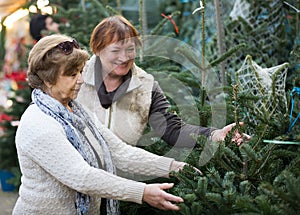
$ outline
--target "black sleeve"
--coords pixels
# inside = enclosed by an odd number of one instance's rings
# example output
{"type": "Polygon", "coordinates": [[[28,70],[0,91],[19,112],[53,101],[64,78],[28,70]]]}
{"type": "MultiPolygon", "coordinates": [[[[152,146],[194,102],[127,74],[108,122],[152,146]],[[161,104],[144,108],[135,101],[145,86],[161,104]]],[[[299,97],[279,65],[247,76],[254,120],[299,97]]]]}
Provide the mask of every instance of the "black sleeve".
{"type": "Polygon", "coordinates": [[[198,126],[194,125],[186,124],[175,114],[166,110],[170,107],[170,105],[165,96],[158,83],[155,81],[153,88],[152,97],[152,101],[150,109],[149,122],[150,125],[157,135],[159,135],[164,141],[170,145],[174,145],[178,147],[194,147],[197,141],[191,136],[192,134],[199,135],[199,134],[209,136],[210,134],[216,128],[211,128],[198,126]]]}

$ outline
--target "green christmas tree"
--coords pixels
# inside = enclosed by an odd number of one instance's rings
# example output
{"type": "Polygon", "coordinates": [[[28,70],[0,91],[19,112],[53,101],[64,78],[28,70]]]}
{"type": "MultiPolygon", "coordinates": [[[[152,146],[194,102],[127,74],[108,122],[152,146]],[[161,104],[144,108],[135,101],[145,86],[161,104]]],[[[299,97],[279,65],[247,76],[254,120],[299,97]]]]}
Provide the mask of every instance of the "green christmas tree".
{"type": "MultiPolygon", "coordinates": [[[[200,6],[198,2],[166,1],[161,5],[160,9],[168,18],[162,16],[160,22],[147,32],[142,28],[145,24],[143,7],[144,1],[140,1],[139,20],[132,20],[143,36],[161,36],[151,45],[146,45],[137,58],[137,64],[150,73],[154,75],[164,89],[171,104],[170,110],[180,115],[186,122],[211,127],[214,108],[225,108],[213,106],[208,98],[210,94],[216,98],[220,97],[225,99],[227,112],[225,123],[245,121],[246,127],[235,127],[241,132],[250,129],[253,134],[251,140],[238,147],[230,141],[234,133],[230,134],[223,142],[215,143],[208,142],[206,137],[195,137],[197,144],[184,161],[199,169],[202,173],[195,172],[193,168],[188,166],[168,179],[158,178],[148,182],[172,182],[176,184],[169,192],[182,197],[186,201],[180,205],[181,210],[177,212],[157,210],[147,204],[121,203],[122,214],[267,214],[297,214],[299,207],[299,147],[293,138],[289,139],[293,144],[276,144],[264,141],[279,139],[285,141],[285,136],[289,123],[288,113],[279,107],[277,112],[269,118],[251,111],[256,103],[260,98],[256,95],[250,95],[246,92],[242,92],[243,85],[236,84],[234,75],[240,68],[247,55],[251,55],[258,64],[264,67],[271,67],[286,62],[291,63],[293,73],[288,78],[293,76],[299,72],[296,66],[299,59],[297,40],[298,36],[296,19],[288,19],[291,31],[287,32],[285,23],[287,10],[294,17],[295,13],[281,1],[249,1],[249,17],[242,17],[224,22],[225,29],[225,45],[228,51],[221,54],[217,51],[217,38],[214,23],[207,15],[209,8],[214,8],[213,1],[204,1],[204,19],[201,13],[191,16],[191,12],[200,6]],[[191,69],[171,60],[160,57],[167,53],[157,47],[164,45],[169,38],[177,39],[197,48],[198,54],[183,44],[174,49],[174,55],[178,54],[187,59],[193,65],[191,69]],[[206,89],[202,74],[207,75],[207,71],[214,69],[222,62],[227,62],[227,71],[226,76],[228,85],[217,85],[211,89],[206,89]],[[197,111],[191,110],[188,104],[180,108],[174,99],[174,95],[183,98],[187,95],[175,85],[170,84],[170,80],[176,80],[183,84],[195,102],[197,111]],[[175,26],[171,20],[177,25],[180,33],[176,32],[175,26]],[[244,117],[251,113],[252,118],[244,117]],[[202,61],[203,57],[207,58],[207,62],[202,61]],[[151,56],[151,51],[157,55],[151,56]],[[293,50],[294,55],[288,54],[293,50]],[[249,119],[256,119],[254,123],[249,119]]],[[[62,22],[62,33],[75,37],[84,48],[89,49],[89,38],[93,28],[103,18],[115,13],[122,13],[122,6],[121,1],[92,1],[51,1],[59,8],[55,18],[62,22]]],[[[141,146],[147,150],[160,155],[165,155],[172,148],[162,140],[145,135],[143,142],[147,142],[148,146],[141,146]]],[[[180,158],[186,149],[179,149],[173,153],[180,158]]],[[[17,105],[12,109],[21,112],[21,106],[17,105]]],[[[8,130],[15,131],[7,125],[8,130]]],[[[228,12],[228,8],[222,8],[228,12]]],[[[275,86],[273,81],[271,87],[275,86]]]]}

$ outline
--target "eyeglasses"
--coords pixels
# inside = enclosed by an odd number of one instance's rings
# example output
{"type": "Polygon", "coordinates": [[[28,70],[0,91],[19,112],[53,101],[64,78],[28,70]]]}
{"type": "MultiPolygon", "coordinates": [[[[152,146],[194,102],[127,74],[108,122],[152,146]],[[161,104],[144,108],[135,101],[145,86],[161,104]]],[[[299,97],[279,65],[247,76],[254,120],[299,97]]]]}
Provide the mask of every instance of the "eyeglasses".
{"type": "Polygon", "coordinates": [[[66,55],[68,55],[72,53],[73,51],[73,47],[77,49],[81,48],[80,47],[78,43],[74,38],[72,41],[66,41],[59,44],[56,46],[66,55]]]}

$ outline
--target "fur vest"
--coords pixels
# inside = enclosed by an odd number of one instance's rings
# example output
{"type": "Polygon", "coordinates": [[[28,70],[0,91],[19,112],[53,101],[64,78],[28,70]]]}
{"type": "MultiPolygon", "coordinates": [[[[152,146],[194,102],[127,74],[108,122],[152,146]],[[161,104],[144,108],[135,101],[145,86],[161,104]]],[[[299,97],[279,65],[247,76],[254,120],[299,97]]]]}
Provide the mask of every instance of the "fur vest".
{"type": "Polygon", "coordinates": [[[87,64],[83,73],[84,84],[82,86],[78,96],[77,100],[90,111],[108,128],[123,141],[131,145],[135,145],[141,136],[148,122],[149,112],[151,104],[152,88],[153,88],[154,80],[153,76],[147,73],[134,64],[131,69],[132,75],[127,91],[107,109],[102,107],[97,94],[95,86],[95,73],[94,69],[96,61],[96,56],[94,55],[87,64]]]}

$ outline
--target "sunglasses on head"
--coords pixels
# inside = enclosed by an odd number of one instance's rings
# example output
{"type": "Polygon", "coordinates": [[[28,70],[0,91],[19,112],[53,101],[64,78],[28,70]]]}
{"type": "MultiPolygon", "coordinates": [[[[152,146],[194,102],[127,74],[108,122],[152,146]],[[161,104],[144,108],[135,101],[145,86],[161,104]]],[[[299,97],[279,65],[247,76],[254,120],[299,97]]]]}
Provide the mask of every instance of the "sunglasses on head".
{"type": "Polygon", "coordinates": [[[72,41],[66,41],[59,44],[56,46],[66,55],[68,55],[72,53],[73,52],[73,48],[79,49],[80,47],[78,43],[74,38],[72,41]]]}

